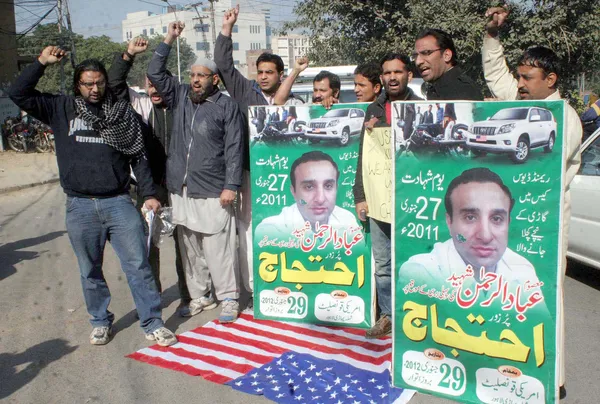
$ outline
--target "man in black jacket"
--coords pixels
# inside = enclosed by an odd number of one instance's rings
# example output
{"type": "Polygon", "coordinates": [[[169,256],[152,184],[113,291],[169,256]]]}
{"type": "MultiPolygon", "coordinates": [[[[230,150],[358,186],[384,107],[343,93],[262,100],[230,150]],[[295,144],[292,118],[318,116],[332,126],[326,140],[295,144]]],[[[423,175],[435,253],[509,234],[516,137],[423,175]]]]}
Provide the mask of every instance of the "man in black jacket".
{"type": "MultiPolygon", "coordinates": [[[[363,146],[365,130],[369,131],[376,127],[390,127],[392,120],[392,101],[421,100],[408,86],[408,82],[413,79],[412,65],[408,57],[395,53],[390,53],[381,60],[382,73],[381,78],[386,91],[377,100],[368,106],[366,113],[366,120],[360,136],[360,143],[355,182],[353,189],[356,212],[361,221],[366,221],[369,214],[369,202],[366,197],[363,180],[363,146]]],[[[380,311],[380,317],[376,324],[366,333],[366,338],[378,338],[388,334],[391,330],[391,238],[391,224],[370,217],[369,220],[372,239],[372,247],[375,260],[375,276],[378,304],[380,311]]],[[[414,115],[414,106],[413,113],[406,118],[406,122],[412,122],[414,115]]],[[[413,106],[409,104],[404,106],[408,108],[413,106]]]]}
{"type": "Polygon", "coordinates": [[[55,137],[61,185],[67,195],[66,212],[66,225],[68,234],[79,264],[83,292],[93,328],[89,341],[95,345],[104,345],[110,341],[114,316],[108,309],[111,296],[102,271],[103,254],[106,241],[110,241],[125,272],[146,338],[166,347],[177,342],[176,336],[164,326],[161,316],[160,298],[146,255],[146,241],[141,217],[137,212],[128,193],[131,166],[136,174],[147,208],[156,210],[161,206],[154,196],[155,191],[145,155],[140,123],[136,113],[126,101],[115,101],[111,93],[105,91],[107,76],[104,66],[98,60],[86,60],[75,68],[73,88],[76,96],[53,95],[40,92],[34,89],[47,66],[59,62],[65,55],[65,51],[55,46],[47,46],[33,63],[27,67],[9,90],[9,96],[20,107],[36,118],[52,127],[55,137]]]}
{"type": "Polygon", "coordinates": [[[415,50],[411,58],[419,71],[424,81],[422,91],[428,100],[483,100],[481,90],[476,84],[458,65],[458,57],[454,43],[450,35],[440,29],[426,29],[419,34],[415,43],[415,50]]]}
{"type": "MultiPolygon", "coordinates": [[[[166,164],[170,140],[172,136],[172,110],[167,107],[156,89],[146,76],[145,87],[147,95],[140,94],[127,86],[127,76],[133,64],[136,55],[147,50],[148,41],[140,37],[130,41],[126,52],[116,55],[108,74],[108,85],[112,92],[120,99],[128,100],[144,122],[145,143],[152,175],[159,200],[163,206],[168,206],[168,193],[166,187],[166,164]]],[[[191,300],[185,279],[178,237],[176,228],[174,232],[175,254],[175,264],[181,301],[178,308],[178,312],[182,317],[192,316],[204,310],[216,307],[214,302],[205,305],[199,310],[190,306],[191,300]]],[[[160,249],[151,243],[149,254],[149,260],[159,291],[162,290],[160,280],[160,249]]],[[[207,296],[204,303],[211,299],[207,296]]],[[[141,195],[137,195],[139,200],[141,195]]]]}
{"type": "Polygon", "coordinates": [[[157,48],[150,62],[147,75],[167,106],[173,110],[173,127],[167,166],[167,186],[173,211],[173,222],[181,226],[179,234],[188,288],[192,299],[190,306],[204,306],[202,300],[210,290],[210,278],[214,285],[216,296],[222,303],[222,311],[218,320],[223,323],[235,321],[239,314],[239,271],[237,262],[235,218],[232,205],[242,181],[244,122],[238,106],[232,99],[220,93],[217,86],[219,79],[215,63],[207,59],[199,59],[191,66],[190,85],[180,83],[166,73],[166,62],[171,49],[171,45],[184,29],[184,24],[180,22],[170,23],[165,40],[157,48]]]}

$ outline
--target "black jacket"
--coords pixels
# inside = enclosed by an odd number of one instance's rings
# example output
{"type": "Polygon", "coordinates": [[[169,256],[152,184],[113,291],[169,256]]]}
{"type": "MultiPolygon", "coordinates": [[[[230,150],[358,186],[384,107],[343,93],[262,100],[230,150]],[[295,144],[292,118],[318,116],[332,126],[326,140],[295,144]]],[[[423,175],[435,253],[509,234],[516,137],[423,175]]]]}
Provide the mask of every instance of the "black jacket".
{"type": "MultiPolygon", "coordinates": [[[[157,106],[153,104],[147,119],[148,125],[143,124],[142,127],[144,134],[144,141],[151,171],[155,185],[159,185],[156,190],[161,192],[160,188],[166,186],[166,166],[168,150],[171,135],[172,123],[172,111],[164,106],[157,106]]],[[[130,101],[130,90],[127,82],[127,78],[133,62],[124,60],[121,53],[115,55],[115,58],[108,72],[108,85],[114,95],[119,99],[125,99],[130,101]]],[[[164,195],[161,199],[161,203],[166,202],[164,195]]]]}
{"type": "Polygon", "coordinates": [[[181,195],[183,187],[186,184],[188,196],[194,198],[217,198],[225,188],[237,191],[242,181],[243,145],[244,122],[238,106],[232,99],[216,91],[203,102],[195,104],[189,99],[190,84],[179,84],[177,79],[166,74],[166,63],[171,47],[162,42],[157,48],[148,66],[148,77],[158,91],[167,107],[173,110],[173,122],[167,162],[167,187],[169,192],[181,195]]]}
{"type": "Polygon", "coordinates": [[[424,82],[422,86],[422,91],[428,101],[433,100],[470,100],[479,101],[483,100],[481,89],[459,66],[455,66],[435,81],[431,83],[424,82]]]}
{"type": "MultiPolygon", "coordinates": [[[[131,166],[135,174],[143,197],[147,198],[156,195],[146,157],[133,158],[122,153],[104,143],[99,133],[78,117],[75,104],[75,96],[55,95],[38,92],[35,88],[46,68],[37,61],[26,67],[8,91],[10,98],[22,109],[41,121],[51,126],[55,135],[57,160],[61,185],[67,195],[82,197],[111,197],[129,192],[131,166]]],[[[88,104],[92,112],[99,116],[101,110],[100,105],[88,104]]],[[[106,96],[113,96],[109,91],[106,96]]]]}
{"type": "MultiPolygon", "coordinates": [[[[365,119],[365,123],[375,116],[378,120],[374,127],[387,127],[391,126],[391,122],[386,122],[386,108],[385,106],[388,101],[387,94],[383,93],[372,103],[367,107],[365,119]]],[[[360,136],[359,154],[357,163],[355,183],[353,188],[354,198],[354,203],[357,204],[366,200],[363,183],[362,164],[363,147],[365,127],[363,126],[360,136]]],[[[409,88],[407,88],[408,92],[404,100],[420,101],[423,99],[419,97],[409,88]]],[[[412,118],[406,117],[407,120],[412,118]]]]}

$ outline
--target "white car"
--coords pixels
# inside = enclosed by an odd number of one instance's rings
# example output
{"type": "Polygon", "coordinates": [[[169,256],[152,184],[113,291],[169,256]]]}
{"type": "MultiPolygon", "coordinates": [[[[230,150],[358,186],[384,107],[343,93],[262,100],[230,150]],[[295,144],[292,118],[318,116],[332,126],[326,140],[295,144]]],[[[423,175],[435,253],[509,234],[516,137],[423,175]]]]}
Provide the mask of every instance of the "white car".
{"type": "Polygon", "coordinates": [[[600,201],[600,129],[597,129],[582,145],[582,161],[579,171],[570,185],[572,210],[568,241],[568,257],[593,267],[600,269],[600,232],[600,209],[598,209],[598,201],[600,201]]]}
{"type": "Polygon", "coordinates": [[[467,146],[475,152],[502,153],[508,153],[515,163],[524,163],[530,155],[531,149],[544,147],[544,151],[548,153],[552,151],[556,137],[557,124],[551,112],[547,109],[536,107],[519,107],[515,108],[506,108],[499,111],[485,121],[474,122],[469,129],[469,133],[464,132],[467,136],[467,146]]]}
{"type": "Polygon", "coordinates": [[[342,146],[348,143],[351,136],[360,134],[365,117],[365,113],[362,109],[354,108],[342,108],[340,109],[334,109],[330,110],[321,117],[310,121],[303,136],[309,139],[311,142],[316,143],[322,140],[337,140],[342,146]]]}

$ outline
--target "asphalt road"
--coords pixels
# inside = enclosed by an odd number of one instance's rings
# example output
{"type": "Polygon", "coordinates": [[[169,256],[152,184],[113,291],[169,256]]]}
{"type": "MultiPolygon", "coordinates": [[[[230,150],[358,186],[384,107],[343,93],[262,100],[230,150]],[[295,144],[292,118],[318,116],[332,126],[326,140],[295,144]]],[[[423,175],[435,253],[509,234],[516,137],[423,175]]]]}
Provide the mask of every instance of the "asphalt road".
{"type": "MultiPolygon", "coordinates": [[[[271,401],[237,392],[226,386],[217,385],[198,378],[131,360],[124,356],[148,345],[137,323],[130,293],[113,251],[108,246],[105,255],[105,274],[112,293],[111,311],[115,313],[115,338],[105,347],[91,346],[88,341],[90,327],[82,296],[76,260],[70,246],[64,223],[64,195],[59,185],[47,185],[0,196],[0,307],[1,311],[0,340],[0,402],[25,404],[30,403],[174,403],[178,404],[219,403],[266,403],[271,401]]],[[[600,317],[600,271],[571,263],[565,284],[567,325],[567,398],[563,403],[596,403],[600,394],[600,317]]],[[[164,310],[163,315],[168,327],[180,333],[195,328],[217,317],[218,309],[184,320],[174,313],[178,303],[175,270],[162,273],[164,310]]],[[[416,404],[452,402],[418,394],[411,402],[416,404]]],[[[169,242],[163,249],[161,262],[173,262],[173,246],[169,242]]]]}

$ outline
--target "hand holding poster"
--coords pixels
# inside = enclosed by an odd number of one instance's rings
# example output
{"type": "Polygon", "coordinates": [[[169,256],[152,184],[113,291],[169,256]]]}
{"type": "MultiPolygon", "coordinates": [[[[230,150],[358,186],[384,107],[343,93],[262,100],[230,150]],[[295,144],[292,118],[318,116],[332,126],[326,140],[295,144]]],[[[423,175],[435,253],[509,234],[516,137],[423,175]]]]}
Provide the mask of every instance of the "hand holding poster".
{"type": "Polygon", "coordinates": [[[395,183],[393,232],[394,270],[394,347],[393,372],[394,384],[470,403],[553,403],[557,394],[556,322],[560,289],[560,229],[563,194],[563,101],[551,102],[455,103],[456,119],[451,128],[440,128],[438,135],[426,137],[422,132],[432,129],[419,125],[394,158],[395,183]]]}
{"type": "MultiPolygon", "coordinates": [[[[255,317],[263,319],[286,319],[312,323],[345,324],[365,328],[370,327],[373,315],[370,248],[366,233],[355,214],[352,189],[355,179],[358,150],[358,138],[364,119],[364,105],[337,105],[329,111],[320,106],[295,107],[287,114],[294,117],[291,121],[253,122],[254,134],[251,140],[251,166],[254,273],[255,317]]],[[[272,116],[276,107],[253,107],[267,109],[263,115],[251,110],[250,116],[272,116]]]]}

